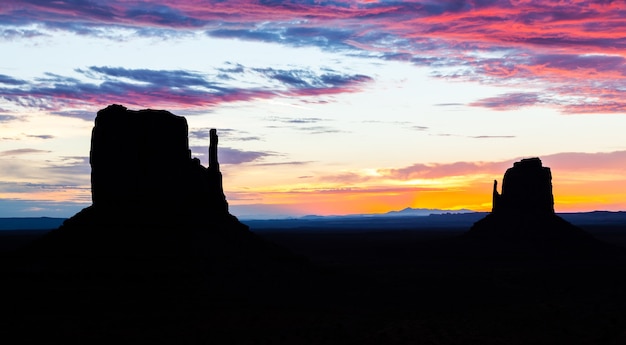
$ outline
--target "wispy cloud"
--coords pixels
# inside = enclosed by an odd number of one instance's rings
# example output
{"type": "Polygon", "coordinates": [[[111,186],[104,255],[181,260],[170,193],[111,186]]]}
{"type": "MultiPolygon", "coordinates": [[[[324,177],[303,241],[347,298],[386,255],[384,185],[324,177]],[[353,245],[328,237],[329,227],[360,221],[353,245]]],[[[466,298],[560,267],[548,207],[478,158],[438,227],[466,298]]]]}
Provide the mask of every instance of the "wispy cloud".
{"type": "Polygon", "coordinates": [[[461,103],[437,103],[439,104],[435,104],[435,106],[448,107],[462,106],[465,104],[461,103]]]}
{"type": "Polygon", "coordinates": [[[507,110],[514,109],[536,105],[540,103],[540,99],[538,94],[534,93],[510,93],[494,97],[479,100],[470,104],[470,105],[474,106],[478,106],[490,108],[497,110],[507,110]]]}
{"type": "MultiPolygon", "coordinates": [[[[239,164],[256,162],[270,156],[275,156],[276,154],[271,152],[253,151],[249,151],[220,146],[218,149],[219,161],[222,164],[239,164]]],[[[208,146],[192,146],[191,149],[194,155],[203,161],[208,161],[208,146]]]]}
{"type": "Polygon", "coordinates": [[[17,149],[2,151],[0,151],[0,157],[13,156],[28,155],[32,154],[47,153],[52,152],[50,151],[37,149],[25,148],[23,149],[17,149]]]}
{"type": "Polygon", "coordinates": [[[322,175],[318,177],[319,181],[327,183],[339,183],[345,185],[352,185],[369,181],[370,181],[376,178],[372,176],[364,174],[359,171],[346,171],[338,173],[322,175]]]}
{"type": "Polygon", "coordinates": [[[428,164],[418,163],[407,167],[391,169],[380,169],[379,172],[383,177],[399,180],[426,179],[433,179],[446,177],[485,174],[492,174],[503,173],[508,167],[512,166],[512,161],[504,162],[465,162],[443,163],[434,163],[428,164]]]}
{"type": "Polygon", "coordinates": [[[43,169],[48,175],[52,175],[53,179],[57,181],[63,181],[63,183],[70,185],[74,185],[79,182],[82,185],[88,185],[89,183],[88,176],[90,176],[91,168],[89,161],[89,157],[83,156],[73,156],[69,157],[61,157],[60,161],[56,162],[49,162],[43,169]],[[80,181],[77,177],[81,177],[85,180],[80,181]]]}
{"type": "Polygon", "coordinates": [[[479,139],[509,139],[514,138],[517,136],[509,135],[479,135],[475,136],[469,136],[470,138],[479,139]]]}
{"type": "Polygon", "coordinates": [[[517,137],[514,135],[464,135],[449,133],[436,133],[431,135],[434,135],[432,136],[445,137],[460,137],[474,139],[512,139],[517,137]]]}
{"type": "Polygon", "coordinates": [[[13,121],[18,119],[18,117],[11,115],[0,114],[0,123],[8,122],[13,121]]]}
{"type": "Polygon", "coordinates": [[[283,162],[274,162],[260,163],[256,163],[253,165],[260,166],[299,166],[314,163],[313,161],[285,161],[283,162]]]}
{"type": "MultiPolygon", "coordinates": [[[[379,169],[378,173],[380,177],[404,181],[414,179],[432,179],[459,176],[484,175],[502,176],[507,169],[513,166],[513,163],[527,157],[519,157],[503,161],[465,162],[441,163],[418,163],[405,167],[389,169],[379,169]]],[[[609,175],[618,176],[626,173],[626,165],[622,162],[626,161],[626,151],[587,153],[581,152],[566,152],[540,156],[544,166],[550,167],[554,174],[564,173],[569,174],[585,174],[591,176],[604,176],[609,175]]]]}
{"type": "Polygon", "coordinates": [[[54,137],[56,136],[47,134],[33,135],[29,134],[24,136],[31,138],[41,139],[46,140],[56,138],[54,137]]]}
{"type": "Polygon", "coordinates": [[[256,161],[265,157],[275,155],[267,152],[253,151],[246,151],[225,147],[220,147],[219,150],[220,158],[220,162],[224,164],[238,164],[247,163],[251,162],[256,161]]]}
{"type": "MultiPolygon", "coordinates": [[[[6,26],[8,27],[0,27],[0,40],[6,40],[10,41],[18,39],[26,39],[33,38],[39,36],[44,36],[45,34],[38,30],[27,29],[16,27],[6,26]]],[[[0,16],[0,18],[7,18],[7,16],[0,16]]]]}
{"type": "Polygon", "coordinates": [[[305,124],[318,123],[326,120],[319,118],[310,118],[312,117],[305,118],[301,118],[281,117],[274,116],[267,118],[268,119],[266,120],[280,122],[290,124],[305,124]]]}
{"type": "Polygon", "coordinates": [[[274,192],[265,192],[268,196],[274,193],[283,195],[292,194],[300,195],[298,194],[339,195],[345,195],[366,194],[375,195],[380,194],[403,193],[413,193],[421,191],[437,191],[437,188],[423,187],[393,187],[381,186],[379,187],[366,187],[368,188],[352,187],[326,188],[297,188],[286,191],[274,192]]]}
{"type": "Polygon", "coordinates": [[[548,165],[554,167],[557,171],[561,169],[565,171],[582,172],[588,173],[591,172],[612,172],[625,176],[626,170],[626,151],[615,151],[613,152],[601,152],[593,153],[571,152],[559,153],[545,156],[541,159],[548,165]]]}
{"type": "Polygon", "coordinates": [[[329,120],[320,118],[306,117],[283,117],[274,116],[267,118],[268,121],[277,122],[285,124],[284,126],[268,125],[269,128],[286,128],[298,130],[306,132],[309,134],[321,134],[340,133],[344,133],[347,131],[336,128],[329,126],[321,125],[321,123],[329,121],[329,120]]]}
{"type": "Polygon", "coordinates": [[[26,84],[26,81],[18,79],[5,75],[0,74],[0,84],[13,85],[21,85],[26,84]]]}
{"type": "MultiPolygon", "coordinates": [[[[237,80],[244,80],[254,74],[255,78],[262,77],[268,82],[264,85],[235,86],[210,74],[184,70],[167,70],[129,69],[120,67],[92,66],[88,68],[75,70],[81,75],[82,79],[48,73],[34,81],[23,84],[19,88],[12,85],[5,87],[0,86],[0,99],[22,106],[49,110],[57,115],[92,120],[94,116],[78,108],[91,107],[92,104],[113,103],[127,104],[146,107],[165,107],[169,108],[210,107],[224,103],[270,98],[287,95],[296,96],[311,96],[358,91],[362,84],[372,79],[362,75],[353,75],[327,70],[321,72],[297,70],[293,71],[281,70],[260,71],[256,69],[246,69],[246,76],[237,75],[237,80]]],[[[6,80],[14,80],[7,76],[6,80]]],[[[240,74],[238,70],[232,73],[240,74]]]]}
{"type": "MultiPolygon", "coordinates": [[[[90,172],[89,157],[61,157],[55,160],[43,159],[38,159],[38,154],[49,153],[50,151],[39,150],[35,149],[19,149],[0,152],[0,182],[7,186],[25,187],[24,193],[29,192],[35,192],[39,189],[61,189],[57,186],[68,186],[68,189],[81,189],[90,184],[90,172]],[[44,186],[51,186],[50,188],[44,186]]],[[[7,192],[6,188],[0,192],[7,192]]]]}
{"type": "MultiPolygon", "coordinates": [[[[217,131],[218,136],[221,138],[226,138],[230,141],[259,141],[263,138],[256,136],[252,135],[248,132],[234,129],[230,128],[219,128],[217,131]]],[[[210,136],[210,128],[201,128],[197,129],[189,129],[189,139],[208,140],[210,136]]]]}
{"type": "Polygon", "coordinates": [[[95,108],[93,111],[81,110],[73,110],[55,111],[49,112],[53,115],[55,115],[65,117],[75,118],[87,121],[94,121],[95,117],[96,117],[97,111],[95,108]]]}

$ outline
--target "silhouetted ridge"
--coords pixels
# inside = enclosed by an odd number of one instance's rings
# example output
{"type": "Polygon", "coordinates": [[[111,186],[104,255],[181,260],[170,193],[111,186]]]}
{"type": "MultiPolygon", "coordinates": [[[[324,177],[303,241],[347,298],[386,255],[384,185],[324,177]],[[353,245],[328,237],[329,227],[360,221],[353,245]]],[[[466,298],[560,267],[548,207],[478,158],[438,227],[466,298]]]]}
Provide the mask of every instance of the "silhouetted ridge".
{"type": "Polygon", "coordinates": [[[608,247],[580,228],[571,224],[554,213],[554,199],[552,191],[552,176],[550,168],[542,166],[540,158],[528,158],[517,162],[505,172],[502,185],[502,194],[497,192],[497,181],[494,180],[492,212],[472,225],[469,231],[462,236],[467,239],[478,240],[485,244],[489,243],[502,252],[509,250],[516,255],[520,255],[559,256],[594,255],[600,253],[608,247]]]}

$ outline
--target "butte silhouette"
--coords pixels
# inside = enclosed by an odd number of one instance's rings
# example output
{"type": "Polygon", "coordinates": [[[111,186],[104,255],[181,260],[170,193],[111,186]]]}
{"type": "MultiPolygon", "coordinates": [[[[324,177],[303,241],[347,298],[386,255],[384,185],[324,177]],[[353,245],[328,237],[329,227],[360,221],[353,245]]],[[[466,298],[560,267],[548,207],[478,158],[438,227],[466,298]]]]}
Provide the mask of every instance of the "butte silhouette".
{"type": "Polygon", "coordinates": [[[90,153],[92,204],[66,220],[58,229],[53,230],[27,249],[31,255],[53,257],[117,257],[192,256],[209,257],[215,260],[230,260],[244,257],[256,260],[271,257],[290,257],[287,250],[264,240],[249,231],[248,227],[230,213],[222,185],[222,179],[218,159],[218,138],[216,129],[210,129],[209,166],[204,168],[198,158],[192,158],[188,142],[188,125],[186,119],[164,110],[129,110],[121,105],[111,105],[98,111],[92,132],[90,153]]]}
{"type": "MultiPolygon", "coordinates": [[[[218,164],[217,131],[210,129],[209,167],[202,166],[199,160],[191,157],[188,142],[188,126],[185,118],[163,110],[130,110],[120,105],[111,105],[97,112],[92,132],[90,153],[92,204],[68,219],[60,226],[13,253],[0,258],[0,274],[4,274],[3,287],[12,300],[6,310],[16,311],[27,320],[36,315],[59,315],[59,319],[83,317],[89,320],[127,314],[149,319],[154,315],[174,315],[183,310],[189,315],[217,306],[225,308],[249,296],[251,290],[263,297],[283,294],[283,283],[308,267],[308,260],[257,235],[230,213],[222,185],[222,175],[218,164]]],[[[51,332],[31,335],[45,339],[44,343],[68,343],[52,341],[56,325],[51,332]]],[[[168,327],[167,318],[156,321],[155,331],[168,327]]]]}
{"type": "Polygon", "coordinates": [[[495,248],[504,255],[510,255],[548,257],[557,257],[596,256],[614,252],[614,248],[598,240],[582,229],[568,222],[554,212],[554,199],[552,189],[552,174],[550,168],[543,166],[541,160],[535,157],[520,160],[505,172],[502,183],[502,193],[497,192],[497,181],[494,181],[493,192],[492,212],[475,223],[462,237],[485,246],[486,253],[495,248]]]}

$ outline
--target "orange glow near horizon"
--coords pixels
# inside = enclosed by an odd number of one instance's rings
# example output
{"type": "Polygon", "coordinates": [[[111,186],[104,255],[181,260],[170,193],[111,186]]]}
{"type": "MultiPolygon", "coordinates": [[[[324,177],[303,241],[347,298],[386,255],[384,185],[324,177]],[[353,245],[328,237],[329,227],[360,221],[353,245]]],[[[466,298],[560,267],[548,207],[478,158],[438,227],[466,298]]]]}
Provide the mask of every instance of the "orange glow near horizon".
{"type": "Polygon", "coordinates": [[[25,193],[0,193],[0,199],[6,199],[31,201],[54,202],[60,202],[75,203],[79,204],[84,203],[91,203],[91,193],[88,187],[82,190],[72,189],[42,190],[35,191],[27,194],[25,193]]]}
{"type": "MultiPolygon", "coordinates": [[[[454,211],[463,209],[488,213],[492,206],[493,179],[498,180],[498,191],[501,192],[503,172],[501,162],[480,163],[417,165],[402,169],[390,170],[380,170],[375,174],[368,171],[344,175],[351,179],[324,182],[326,177],[321,176],[318,180],[307,183],[289,183],[287,178],[275,180],[273,185],[268,185],[268,181],[255,180],[259,187],[250,186],[243,190],[228,190],[229,180],[225,179],[225,193],[230,205],[253,205],[262,212],[267,209],[268,215],[279,209],[291,214],[341,215],[354,214],[376,214],[401,210],[408,207],[415,208],[437,209],[454,211]],[[362,178],[360,174],[366,174],[370,179],[362,178]]],[[[552,181],[556,212],[586,212],[599,210],[614,211],[626,210],[626,179],[620,175],[621,167],[616,163],[617,153],[603,155],[605,163],[596,160],[587,171],[581,168],[581,162],[552,160],[553,181],[552,181]]],[[[34,187],[28,194],[11,192],[0,194],[0,198],[6,199],[83,204],[92,204],[89,186],[78,189],[39,189],[34,187]]],[[[259,177],[252,172],[242,175],[259,177]]]]}
{"type": "MultiPolygon", "coordinates": [[[[386,189],[378,187],[354,189],[320,190],[311,189],[306,191],[264,191],[254,192],[256,204],[270,207],[275,205],[297,214],[335,215],[360,214],[376,214],[401,210],[407,207],[437,209],[454,211],[464,209],[480,212],[491,212],[493,180],[478,183],[474,182],[465,186],[434,188],[404,188],[390,187],[386,189]]],[[[556,212],[584,212],[600,210],[613,211],[626,210],[626,184],[622,181],[596,181],[581,183],[552,181],[556,212]]],[[[90,193],[86,190],[51,190],[28,194],[28,200],[34,200],[91,204],[90,193]]],[[[25,195],[18,193],[3,193],[0,198],[7,199],[26,200],[25,195]]],[[[245,198],[241,200],[230,200],[228,189],[225,193],[230,205],[244,205],[248,204],[245,198]]]]}
{"type": "MultiPolygon", "coordinates": [[[[481,174],[459,177],[433,178],[418,182],[414,181],[401,183],[396,182],[386,186],[362,186],[357,188],[315,189],[315,185],[309,185],[306,190],[287,190],[261,191],[256,194],[259,204],[285,206],[297,213],[304,214],[331,215],[362,214],[374,214],[400,210],[407,207],[437,209],[454,211],[464,209],[481,212],[491,212],[492,202],[493,179],[498,181],[498,191],[501,192],[502,175],[481,174]]],[[[568,174],[561,172],[559,178],[552,181],[556,212],[587,212],[599,210],[614,211],[626,210],[626,181],[616,180],[601,180],[612,176],[600,174],[595,178],[588,176],[583,180],[575,178],[576,173],[568,174]]],[[[231,204],[246,204],[237,201],[231,204]]]]}
{"type": "MultiPolygon", "coordinates": [[[[408,190],[404,193],[397,193],[393,195],[387,195],[383,193],[343,193],[339,196],[326,193],[309,192],[298,195],[287,193],[281,196],[264,196],[265,205],[275,205],[287,206],[295,212],[302,214],[333,215],[362,214],[376,214],[400,210],[407,207],[437,209],[454,211],[464,209],[480,212],[490,212],[492,207],[491,190],[488,185],[487,191],[465,190],[448,190],[415,192],[408,190]]],[[[599,210],[612,211],[626,210],[625,196],[608,194],[598,195],[563,194],[555,196],[555,212],[587,212],[599,210]]]]}

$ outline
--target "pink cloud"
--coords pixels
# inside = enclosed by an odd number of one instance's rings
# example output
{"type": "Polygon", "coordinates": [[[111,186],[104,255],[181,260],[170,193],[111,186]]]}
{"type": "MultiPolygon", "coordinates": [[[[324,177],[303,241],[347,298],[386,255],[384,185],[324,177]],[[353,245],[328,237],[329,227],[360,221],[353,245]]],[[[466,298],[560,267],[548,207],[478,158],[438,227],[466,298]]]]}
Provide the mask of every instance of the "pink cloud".
{"type": "MultiPolygon", "coordinates": [[[[394,169],[381,169],[377,171],[384,177],[400,180],[421,179],[432,179],[456,176],[489,175],[502,176],[508,168],[512,167],[513,163],[527,157],[519,157],[503,161],[493,161],[441,163],[431,163],[427,164],[419,163],[406,167],[394,169]]],[[[587,172],[590,176],[596,173],[611,172],[617,174],[626,174],[626,151],[616,151],[614,152],[602,152],[592,153],[570,152],[539,156],[545,166],[550,167],[553,172],[587,172]]]]}
{"type": "Polygon", "coordinates": [[[626,151],[615,151],[613,152],[581,153],[572,152],[570,153],[560,153],[549,155],[542,157],[543,164],[550,166],[556,171],[560,170],[582,172],[604,172],[608,171],[616,173],[623,173],[626,179],[626,155],[626,151]]]}
{"type": "MultiPolygon", "coordinates": [[[[72,30],[81,34],[102,34],[110,26],[121,26],[140,29],[151,28],[150,34],[158,34],[159,30],[198,29],[214,36],[266,41],[295,46],[318,46],[324,49],[357,53],[375,53],[379,58],[407,61],[433,68],[437,77],[460,78],[483,83],[499,83],[505,79],[508,85],[545,85],[546,97],[542,97],[542,105],[555,107],[566,113],[623,112],[626,107],[612,95],[617,94],[624,99],[622,84],[626,76],[626,6],[623,2],[578,0],[566,1],[510,0],[481,1],[463,0],[408,2],[371,2],[335,1],[326,3],[298,1],[285,2],[231,1],[210,1],[192,0],[173,2],[165,1],[139,2],[118,0],[96,4],[86,1],[71,2],[32,0],[0,5],[7,36],[19,34],[14,28],[34,22],[55,29],[72,30]],[[584,88],[588,97],[596,99],[592,102],[585,101],[563,85],[574,85],[584,88]],[[562,98],[571,98],[566,104],[562,98]]],[[[221,96],[226,100],[271,97],[271,93],[251,92],[221,96]]],[[[327,89],[319,88],[294,90],[294,94],[347,92],[339,87],[327,89]]],[[[508,108],[505,104],[478,100],[472,104],[476,106],[493,106],[498,109],[508,108]]]]}
{"type": "Polygon", "coordinates": [[[465,162],[443,163],[435,163],[425,164],[419,163],[402,168],[394,169],[380,169],[379,173],[385,177],[400,180],[423,179],[432,179],[455,176],[459,176],[481,174],[492,174],[503,173],[508,167],[512,166],[512,161],[506,161],[502,162],[465,162]]]}

